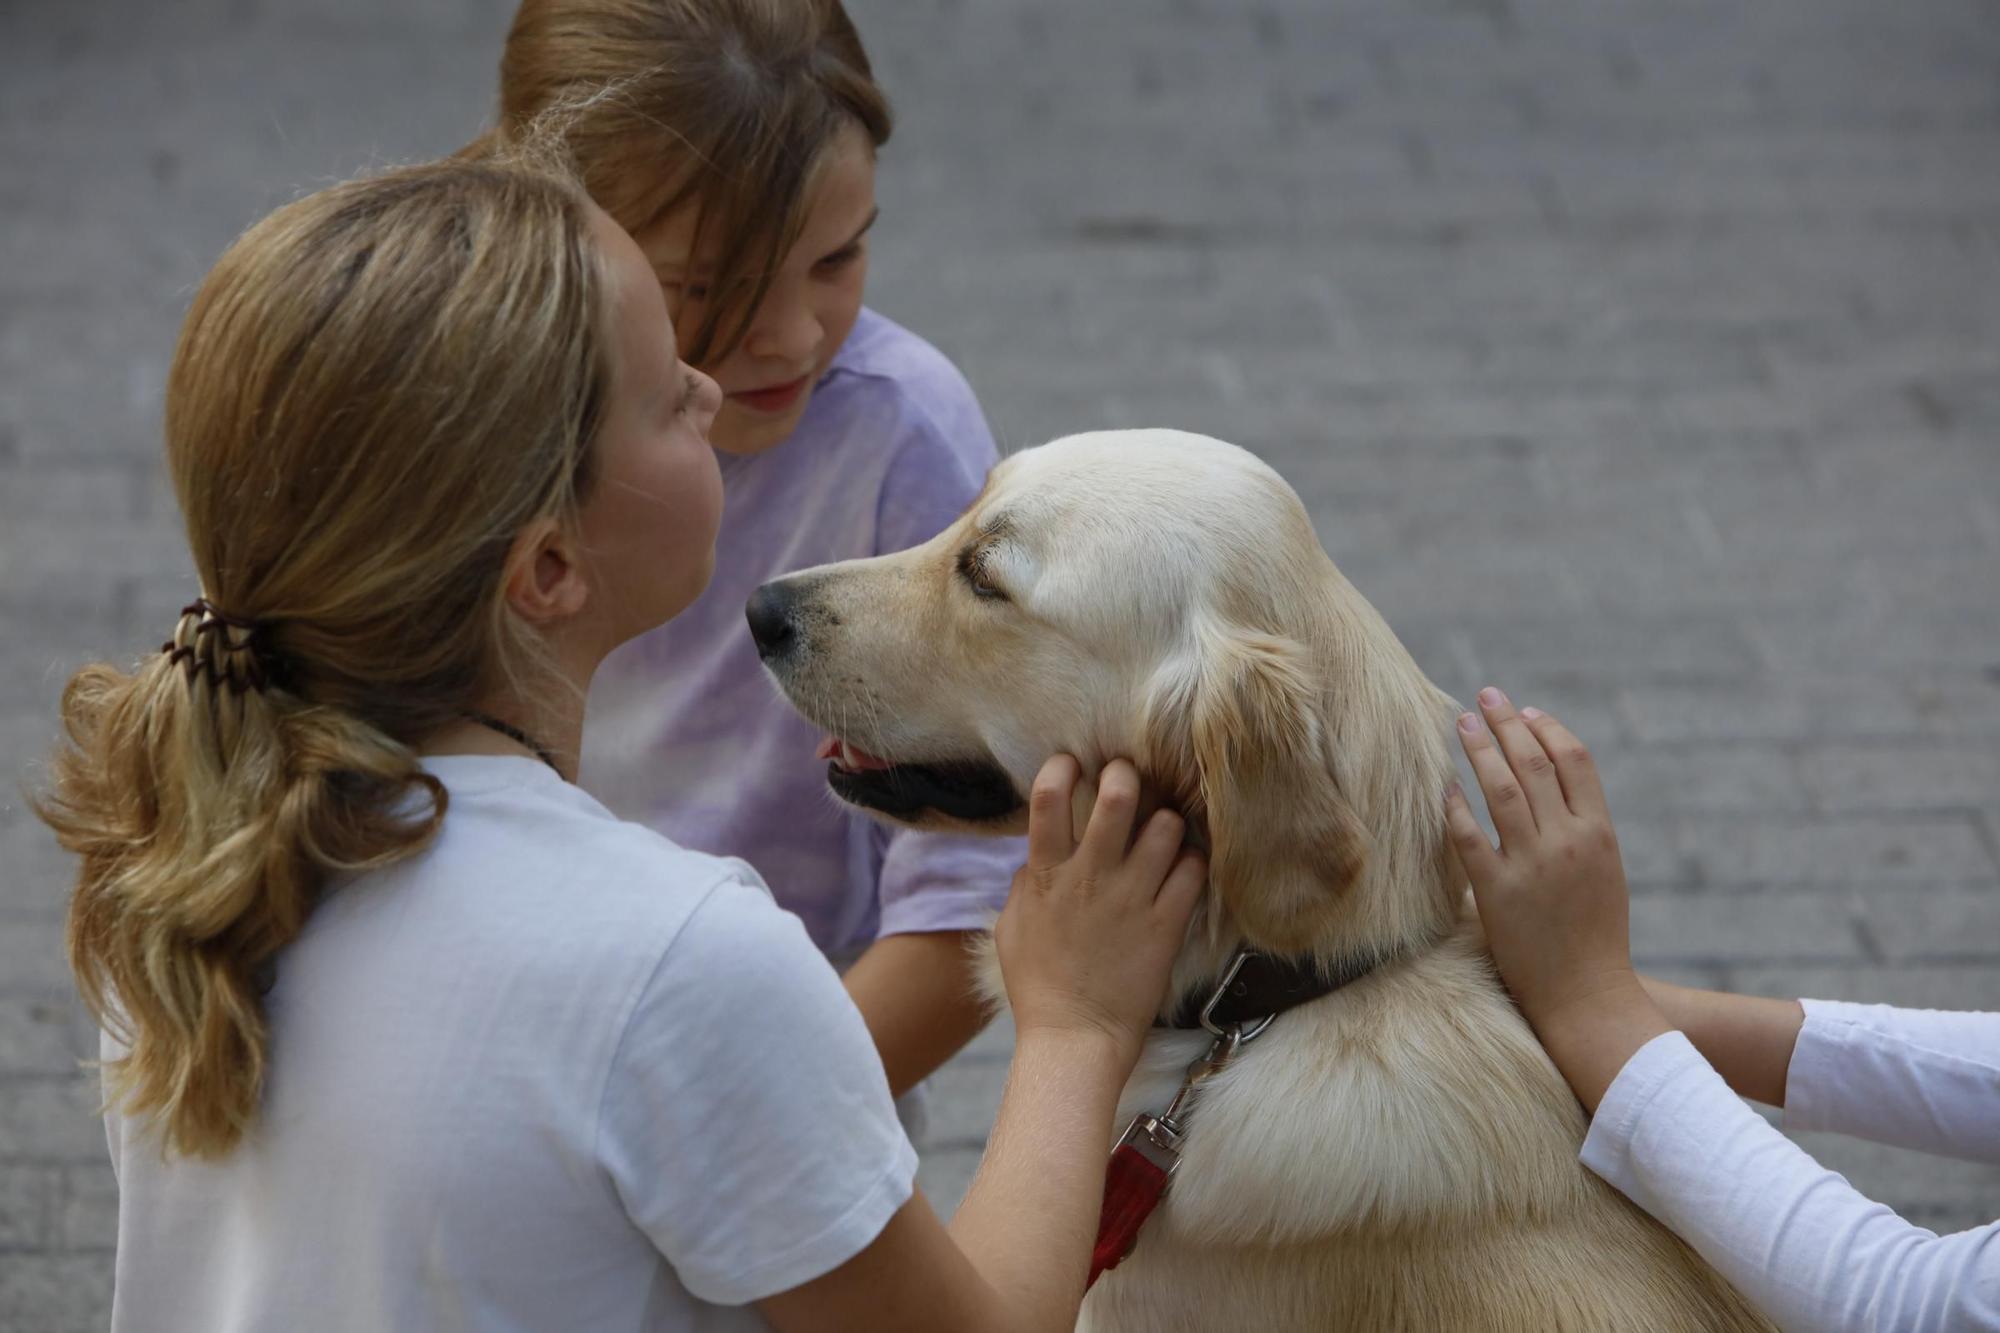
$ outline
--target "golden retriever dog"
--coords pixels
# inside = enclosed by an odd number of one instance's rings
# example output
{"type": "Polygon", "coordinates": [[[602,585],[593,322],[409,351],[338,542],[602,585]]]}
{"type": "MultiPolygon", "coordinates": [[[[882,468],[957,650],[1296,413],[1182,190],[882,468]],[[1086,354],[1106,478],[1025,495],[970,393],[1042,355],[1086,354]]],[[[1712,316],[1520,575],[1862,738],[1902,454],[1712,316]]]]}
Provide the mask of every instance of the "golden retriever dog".
{"type": "MultiPolygon", "coordinates": [[[[1210,885],[1177,965],[1166,1015],[1211,992],[1239,948],[1315,963],[1331,975],[1375,961],[1357,980],[1283,1013],[1205,1086],[1188,1117],[1178,1173],[1131,1254],[1087,1296],[1080,1326],[1095,1333],[1405,1329],[1521,1333],[1767,1329],[1770,1325],[1685,1246],[1577,1162],[1586,1118],[1496,978],[1445,830],[1441,793],[1455,772],[1449,741],[1458,706],[1429,682],[1379,615],[1333,567],[1291,487],[1248,452],[1206,437],[1152,430],[1075,435],[1009,458],[958,523],[921,548],[799,572],[757,590],[748,613],[767,666],[797,709],[831,735],[822,748],[835,794],[882,817],[922,827],[1020,832],[1026,791],[1049,755],[1071,752],[1090,775],[1115,756],[1132,757],[1154,798],[1181,808],[1211,859],[1210,885]]],[[[1164,1110],[1207,1033],[1158,1028],[1123,1096],[1119,1119],[1164,1110]]]]}

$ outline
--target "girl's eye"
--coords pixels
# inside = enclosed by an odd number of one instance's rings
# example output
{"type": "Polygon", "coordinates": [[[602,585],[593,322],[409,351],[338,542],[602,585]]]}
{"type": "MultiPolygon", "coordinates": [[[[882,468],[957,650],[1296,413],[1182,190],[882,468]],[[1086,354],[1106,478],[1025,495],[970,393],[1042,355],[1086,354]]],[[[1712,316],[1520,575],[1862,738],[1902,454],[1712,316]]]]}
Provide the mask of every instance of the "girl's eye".
{"type": "Polygon", "coordinates": [[[822,272],[836,272],[854,262],[861,255],[861,246],[853,245],[822,258],[816,266],[822,272]]]}

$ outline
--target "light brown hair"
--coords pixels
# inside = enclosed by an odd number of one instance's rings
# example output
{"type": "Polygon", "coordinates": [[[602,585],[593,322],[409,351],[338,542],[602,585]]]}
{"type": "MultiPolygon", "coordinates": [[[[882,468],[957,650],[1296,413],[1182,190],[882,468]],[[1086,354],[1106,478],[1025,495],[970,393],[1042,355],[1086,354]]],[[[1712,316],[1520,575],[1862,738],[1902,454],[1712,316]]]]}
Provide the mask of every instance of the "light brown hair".
{"type": "Polygon", "coordinates": [[[858,124],[877,148],[891,135],[891,114],[855,28],[838,0],[523,0],[510,30],[501,62],[498,125],[464,152],[476,157],[557,116],[578,173],[592,197],[628,232],[638,233],[690,202],[698,209],[694,248],[715,250],[714,297],[683,355],[695,365],[715,365],[739,344],[778,264],[803,228],[809,186],[825,149],[846,124],[858,124]]]}
{"type": "Polygon", "coordinates": [[[81,862],[68,922],[69,955],[85,1003],[128,1052],[108,1065],[108,1105],[158,1121],[163,1150],[210,1157],[230,1150],[253,1121],[265,1071],[264,993],[276,955],[297,936],[332,874],[385,865],[424,846],[444,817],[445,791],[418,763],[412,744],[468,707],[495,671],[546,658],[546,648],[504,606],[503,585],[512,539],[533,519],[574,513],[610,380],[605,281],[581,189],[536,169],[455,160],[337,186],[282,208],[235,241],[200,287],[184,324],[166,390],[166,456],[204,596],[229,619],[189,607],[166,650],[128,672],[100,662],[75,674],[62,700],[66,739],[36,809],[81,862]]]}

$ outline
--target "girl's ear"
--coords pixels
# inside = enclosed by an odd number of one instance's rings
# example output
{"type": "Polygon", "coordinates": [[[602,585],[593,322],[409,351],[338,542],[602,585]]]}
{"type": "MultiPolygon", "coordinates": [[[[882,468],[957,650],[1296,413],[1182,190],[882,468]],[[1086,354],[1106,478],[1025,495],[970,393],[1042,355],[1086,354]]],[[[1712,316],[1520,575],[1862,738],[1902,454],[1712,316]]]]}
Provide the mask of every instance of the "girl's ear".
{"type": "Polygon", "coordinates": [[[590,591],[585,567],[573,537],[553,517],[535,520],[517,536],[509,553],[505,595],[509,607],[527,623],[540,627],[549,627],[579,615],[588,604],[590,591]]]}

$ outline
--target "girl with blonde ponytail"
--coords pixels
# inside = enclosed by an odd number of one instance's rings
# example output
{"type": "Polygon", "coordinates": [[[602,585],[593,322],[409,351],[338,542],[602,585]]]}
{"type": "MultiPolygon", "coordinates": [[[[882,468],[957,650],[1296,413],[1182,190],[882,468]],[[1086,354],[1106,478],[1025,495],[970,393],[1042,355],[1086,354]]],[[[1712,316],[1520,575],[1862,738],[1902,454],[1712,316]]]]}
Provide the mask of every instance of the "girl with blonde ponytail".
{"type": "Polygon", "coordinates": [[[82,995],[105,1029],[106,1123],[121,1194],[113,1329],[151,1333],[344,1330],[968,1329],[1066,1329],[1076,1319],[1115,1097],[1159,1002],[1202,875],[1166,813],[1132,837],[1137,775],[1115,764],[1081,839],[1068,831],[1070,763],[1037,796],[1032,860],[1001,922],[1001,946],[1020,1037],[993,1151],[948,1233],[913,1186],[914,1160],[862,1018],[805,932],[743,862],[694,853],[614,816],[573,785],[587,687],[607,653],[688,607],[710,579],[722,495],[709,432],[721,394],[678,357],[659,287],[635,243],[561,173],[496,157],[415,167],[329,189],[277,211],[233,244],[194,297],[167,386],[166,453],[202,590],[158,651],[128,671],[96,664],[72,680],[42,815],[79,862],[68,943],[82,995]]]}

